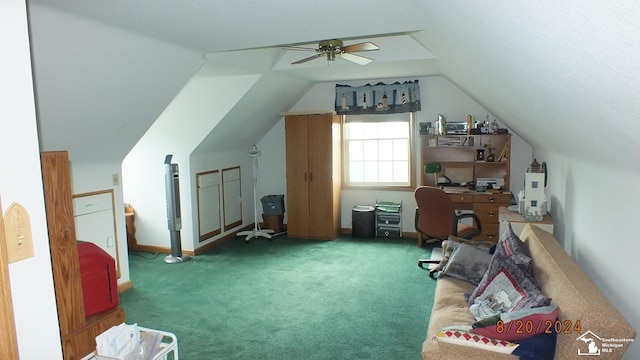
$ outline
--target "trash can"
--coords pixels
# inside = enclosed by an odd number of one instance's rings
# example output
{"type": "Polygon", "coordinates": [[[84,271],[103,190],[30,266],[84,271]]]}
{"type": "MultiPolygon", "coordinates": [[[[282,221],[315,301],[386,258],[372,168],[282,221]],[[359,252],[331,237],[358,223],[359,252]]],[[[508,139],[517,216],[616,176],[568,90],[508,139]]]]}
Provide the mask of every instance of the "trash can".
{"type": "Polygon", "coordinates": [[[283,215],[266,215],[262,214],[263,220],[263,224],[262,228],[265,229],[269,229],[273,230],[276,235],[285,231],[283,221],[283,215]]]}
{"type": "Polygon", "coordinates": [[[375,238],[375,207],[367,205],[358,205],[353,207],[352,212],[352,236],[355,238],[375,238]]]}
{"type": "Polygon", "coordinates": [[[263,213],[262,215],[264,228],[274,230],[275,235],[284,231],[283,218],[284,213],[285,209],[284,200],[284,195],[269,195],[261,197],[261,200],[263,208],[263,213]]]}
{"type": "Polygon", "coordinates": [[[266,195],[261,198],[263,209],[263,215],[283,215],[285,210],[284,199],[284,195],[266,195]]]}

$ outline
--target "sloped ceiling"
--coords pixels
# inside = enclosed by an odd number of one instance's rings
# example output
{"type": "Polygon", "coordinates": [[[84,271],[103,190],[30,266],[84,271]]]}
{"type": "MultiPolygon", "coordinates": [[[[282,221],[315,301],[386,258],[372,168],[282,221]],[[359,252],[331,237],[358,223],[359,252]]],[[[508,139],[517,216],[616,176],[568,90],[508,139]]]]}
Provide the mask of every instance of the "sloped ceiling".
{"type": "MultiPolygon", "coordinates": [[[[81,134],[91,139],[77,147],[93,147],[92,130],[114,137],[124,133],[124,148],[132,146],[180,88],[205,60],[248,64],[256,54],[267,54],[272,71],[309,82],[417,76],[443,74],[536,148],[549,148],[578,157],[586,157],[640,170],[640,143],[635,135],[640,129],[638,96],[640,68],[634,64],[640,53],[640,28],[636,20],[640,7],[629,1],[600,2],[571,0],[559,2],[496,1],[488,2],[408,0],[394,2],[329,0],[312,4],[307,2],[219,1],[197,0],[186,2],[167,0],[104,1],[94,0],[33,0],[29,2],[34,52],[35,76],[41,115],[41,129],[44,146],[65,138],[63,121],[71,121],[81,134]],[[368,54],[376,61],[368,66],[322,62],[296,67],[289,66],[290,60],[306,54],[280,50],[283,44],[310,44],[329,38],[347,39],[350,43],[372,39],[387,43],[380,52],[368,54]],[[61,15],[52,20],[69,19],[69,26],[49,23],[52,13],[61,15]],[[129,110],[138,110],[133,122],[129,110]],[[604,137],[612,145],[600,146],[604,137]],[[69,86],[71,90],[57,88],[58,84],[69,86]]],[[[299,94],[280,93],[287,97],[293,102],[299,94]]]]}

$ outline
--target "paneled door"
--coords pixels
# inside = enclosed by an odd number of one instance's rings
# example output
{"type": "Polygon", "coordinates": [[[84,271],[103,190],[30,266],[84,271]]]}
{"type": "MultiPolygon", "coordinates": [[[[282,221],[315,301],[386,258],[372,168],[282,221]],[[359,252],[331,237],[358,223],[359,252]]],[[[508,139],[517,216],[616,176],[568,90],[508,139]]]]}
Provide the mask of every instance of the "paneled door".
{"type": "Polygon", "coordinates": [[[203,241],[221,233],[221,195],[220,197],[221,187],[220,172],[216,170],[196,174],[198,189],[197,187],[198,203],[199,241],[203,241]]]}

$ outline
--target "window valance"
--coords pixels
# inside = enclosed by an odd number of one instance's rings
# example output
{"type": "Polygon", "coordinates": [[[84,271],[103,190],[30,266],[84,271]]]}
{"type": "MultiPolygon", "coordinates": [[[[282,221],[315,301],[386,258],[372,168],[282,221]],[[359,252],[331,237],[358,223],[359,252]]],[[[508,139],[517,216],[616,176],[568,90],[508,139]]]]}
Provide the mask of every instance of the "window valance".
{"type": "Polygon", "coordinates": [[[413,112],[421,110],[420,92],[418,80],[401,83],[398,82],[391,84],[378,83],[374,85],[367,84],[359,87],[354,87],[347,85],[336,84],[335,110],[337,114],[351,115],[366,114],[385,114],[394,113],[413,112]]]}

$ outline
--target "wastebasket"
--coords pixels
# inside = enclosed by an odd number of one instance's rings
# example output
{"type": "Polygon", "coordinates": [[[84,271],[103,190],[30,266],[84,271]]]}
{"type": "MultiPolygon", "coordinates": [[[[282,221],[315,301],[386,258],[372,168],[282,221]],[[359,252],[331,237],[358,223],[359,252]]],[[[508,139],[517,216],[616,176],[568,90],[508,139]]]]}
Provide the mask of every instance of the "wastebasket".
{"type": "Polygon", "coordinates": [[[261,200],[263,208],[263,213],[262,215],[264,228],[274,230],[274,233],[278,234],[284,231],[283,218],[284,213],[285,209],[284,200],[284,195],[268,195],[262,197],[261,200]]]}
{"type": "Polygon", "coordinates": [[[262,214],[263,220],[263,228],[265,229],[269,229],[273,230],[276,235],[285,231],[283,221],[283,215],[266,215],[262,214]]]}
{"type": "Polygon", "coordinates": [[[261,198],[263,209],[263,215],[283,215],[285,210],[284,199],[284,195],[266,195],[261,198]]]}
{"type": "Polygon", "coordinates": [[[366,205],[358,205],[353,207],[352,212],[352,236],[355,238],[373,238],[375,235],[375,207],[366,205]]]}

